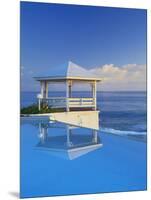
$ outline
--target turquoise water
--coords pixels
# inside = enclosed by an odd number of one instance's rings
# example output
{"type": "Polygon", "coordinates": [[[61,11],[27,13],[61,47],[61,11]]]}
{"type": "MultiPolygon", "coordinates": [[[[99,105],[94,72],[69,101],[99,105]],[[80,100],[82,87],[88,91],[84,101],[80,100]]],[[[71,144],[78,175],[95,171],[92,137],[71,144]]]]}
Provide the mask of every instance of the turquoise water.
{"type": "MultiPolygon", "coordinates": [[[[146,93],[140,92],[134,93],[98,93],[98,104],[101,108],[100,123],[100,129],[98,132],[89,129],[70,126],[60,123],[53,123],[46,120],[21,119],[21,151],[20,155],[21,169],[20,173],[21,177],[21,190],[20,194],[22,198],[27,197],[49,196],[60,195],[95,193],[128,191],[139,190],[146,190],[146,153],[146,97],[146,93]]],[[[22,96],[22,106],[35,102],[35,93],[24,93],[22,96]]]]}
{"type": "Polygon", "coordinates": [[[89,129],[69,127],[63,124],[44,122],[46,123],[22,120],[21,133],[21,197],[29,197],[48,196],[59,195],[80,194],[89,193],[112,192],[123,191],[142,190],[146,190],[146,143],[144,142],[120,136],[116,136],[112,134],[108,134],[102,131],[95,132],[89,129]]]}

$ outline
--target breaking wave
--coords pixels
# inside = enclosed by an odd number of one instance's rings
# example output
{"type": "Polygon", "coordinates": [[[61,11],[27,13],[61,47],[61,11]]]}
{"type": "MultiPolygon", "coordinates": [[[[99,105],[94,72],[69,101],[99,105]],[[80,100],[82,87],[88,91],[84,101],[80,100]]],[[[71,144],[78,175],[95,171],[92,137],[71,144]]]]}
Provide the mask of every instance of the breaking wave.
{"type": "Polygon", "coordinates": [[[128,135],[126,136],[131,135],[139,136],[137,135],[142,136],[146,136],[147,132],[143,132],[131,131],[126,131],[118,130],[111,128],[107,128],[103,127],[105,128],[102,127],[100,130],[106,133],[109,133],[119,135],[128,135]]]}

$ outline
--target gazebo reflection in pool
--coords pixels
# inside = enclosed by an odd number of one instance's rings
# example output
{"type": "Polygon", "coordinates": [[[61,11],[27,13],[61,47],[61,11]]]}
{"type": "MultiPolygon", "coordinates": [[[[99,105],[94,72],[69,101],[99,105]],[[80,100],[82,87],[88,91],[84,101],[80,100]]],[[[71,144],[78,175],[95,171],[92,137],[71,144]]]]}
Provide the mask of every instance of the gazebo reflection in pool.
{"type": "Polygon", "coordinates": [[[88,129],[67,125],[68,124],[62,126],[60,123],[51,123],[51,121],[48,123],[40,123],[39,121],[39,141],[35,148],[37,150],[49,153],[50,155],[57,156],[67,159],[72,160],[86,154],[95,150],[103,146],[99,135],[97,131],[92,129],[88,129]]]}

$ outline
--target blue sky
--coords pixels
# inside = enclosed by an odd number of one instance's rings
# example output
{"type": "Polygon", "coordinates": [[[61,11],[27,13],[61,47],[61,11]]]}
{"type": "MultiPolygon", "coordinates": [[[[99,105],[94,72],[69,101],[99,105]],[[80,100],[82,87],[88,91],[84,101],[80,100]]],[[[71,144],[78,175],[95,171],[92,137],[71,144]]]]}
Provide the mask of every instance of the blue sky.
{"type": "Polygon", "coordinates": [[[35,89],[32,77],[36,71],[40,71],[49,69],[66,63],[70,60],[89,69],[95,67],[99,67],[112,64],[119,67],[130,64],[142,65],[146,65],[146,11],[138,9],[127,9],[85,6],[53,4],[41,3],[21,2],[21,80],[22,90],[26,91],[35,89]]]}

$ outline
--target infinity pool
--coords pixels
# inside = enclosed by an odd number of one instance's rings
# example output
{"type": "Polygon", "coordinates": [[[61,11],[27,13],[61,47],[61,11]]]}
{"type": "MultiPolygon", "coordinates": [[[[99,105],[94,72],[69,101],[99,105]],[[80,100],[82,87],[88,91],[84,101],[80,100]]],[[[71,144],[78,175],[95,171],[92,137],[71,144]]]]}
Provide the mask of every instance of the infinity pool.
{"type": "Polygon", "coordinates": [[[136,135],[134,138],[122,136],[101,131],[96,131],[84,128],[75,127],[59,123],[53,123],[46,120],[32,120],[23,119],[21,122],[21,151],[20,155],[21,169],[20,173],[21,181],[20,179],[21,184],[20,193],[21,198],[32,197],[79,194],[113,192],[141,190],[146,190],[146,142],[139,140],[136,135]]]}

